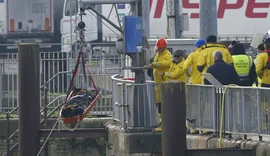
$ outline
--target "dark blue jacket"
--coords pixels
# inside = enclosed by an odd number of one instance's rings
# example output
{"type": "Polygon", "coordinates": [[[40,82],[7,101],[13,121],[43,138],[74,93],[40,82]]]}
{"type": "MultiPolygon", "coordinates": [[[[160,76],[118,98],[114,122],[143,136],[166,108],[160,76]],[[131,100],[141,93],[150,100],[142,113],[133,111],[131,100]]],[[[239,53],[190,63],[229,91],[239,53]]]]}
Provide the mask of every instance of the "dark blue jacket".
{"type": "MultiPolygon", "coordinates": [[[[214,64],[209,67],[206,72],[209,73],[219,81],[222,85],[226,85],[233,84],[239,85],[240,79],[233,65],[225,63],[223,60],[216,60],[214,64]]],[[[209,80],[204,79],[204,83],[210,85],[212,84],[208,81],[209,80]]]]}

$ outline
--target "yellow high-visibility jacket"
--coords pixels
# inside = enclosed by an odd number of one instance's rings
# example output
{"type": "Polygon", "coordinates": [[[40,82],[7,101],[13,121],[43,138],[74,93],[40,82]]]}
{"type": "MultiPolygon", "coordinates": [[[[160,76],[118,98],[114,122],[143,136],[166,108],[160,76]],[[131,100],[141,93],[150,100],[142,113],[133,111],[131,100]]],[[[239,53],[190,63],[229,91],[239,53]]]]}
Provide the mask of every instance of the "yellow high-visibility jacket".
{"type": "Polygon", "coordinates": [[[197,67],[197,63],[198,59],[201,54],[202,48],[198,48],[195,52],[190,53],[189,55],[184,63],[184,64],[183,68],[185,73],[188,73],[189,72],[189,68],[191,68],[191,72],[188,74],[186,75],[190,75],[189,78],[189,83],[194,84],[202,84],[202,74],[198,71],[197,67]]]}
{"type": "Polygon", "coordinates": [[[231,64],[233,63],[233,61],[232,57],[230,53],[227,49],[227,47],[221,44],[216,43],[214,44],[207,44],[201,47],[202,48],[201,55],[200,54],[198,60],[197,64],[198,70],[201,72],[205,72],[209,66],[213,65],[214,63],[213,53],[218,50],[222,52],[223,56],[223,59],[226,63],[231,64]]]}
{"type": "Polygon", "coordinates": [[[170,80],[176,80],[180,82],[184,82],[185,84],[186,80],[186,76],[184,72],[183,67],[185,60],[183,59],[182,61],[177,63],[178,62],[172,61],[171,67],[170,65],[170,69],[169,71],[164,73],[164,74],[167,78],[168,82],[170,80]]]}
{"type": "MultiPolygon", "coordinates": [[[[257,78],[258,86],[257,86],[255,82],[252,86],[255,87],[261,87],[261,80],[257,75],[257,78]]],[[[257,55],[254,61],[255,67],[257,65],[258,61],[258,59],[259,55],[257,55]]]]}
{"type": "Polygon", "coordinates": [[[268,60],[268,54],[266,50],[265,52],[264,52],[258,57],[258,61],[256,65],[256,72],[259,78],[260,77],[261,79],[261,83],[264,84],[270,84],[270,69],[266,68],[266,67],[268,60]]]}
{"type": "Polygon", "coordinates": [[[154,58],[154,61],[152,63],[153,70],[154,80],[156,83],[157,84],[155,88],[156,98],[156,102],[159,103],[161,102],[161,95],[160,84],[165,81],[166,81],[166,77],[164,76],[159,75],[158,73],[163,72],[168,72],[170,68],[172,61],[172,57],[171,53],[167,50],[165,50],[165,51],[161,53],[157,53],[154,58]]]}

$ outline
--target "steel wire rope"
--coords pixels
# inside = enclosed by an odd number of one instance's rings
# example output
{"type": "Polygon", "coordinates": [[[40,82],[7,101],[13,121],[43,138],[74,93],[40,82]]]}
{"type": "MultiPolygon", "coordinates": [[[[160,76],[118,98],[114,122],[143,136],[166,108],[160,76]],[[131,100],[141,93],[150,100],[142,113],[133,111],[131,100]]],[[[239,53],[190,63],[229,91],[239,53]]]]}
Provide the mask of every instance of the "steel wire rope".
{"type": "Polygon", "coordinates": [[[50,137],[52,133],[60,119],[60,115],[54,125],[49,134],[45,140],[42,146],[37,155],[38,156],[40,155],[42,151],[50,137]]]}
{"type": "Polygon", "coordinates": [[[89,10],[87,11],[89,12],[94,16],[100,21],[102,22],[102,24],[103,24],[108,28],[114,33],[116,34],[114,35],[118,35],[116,36],[121,37],[120,35],[115,32],[117,31],[115,31],[111,28],[104,22],[101,20],[103,19],[98,18],[98,16],[93,13],[89,10]]]}

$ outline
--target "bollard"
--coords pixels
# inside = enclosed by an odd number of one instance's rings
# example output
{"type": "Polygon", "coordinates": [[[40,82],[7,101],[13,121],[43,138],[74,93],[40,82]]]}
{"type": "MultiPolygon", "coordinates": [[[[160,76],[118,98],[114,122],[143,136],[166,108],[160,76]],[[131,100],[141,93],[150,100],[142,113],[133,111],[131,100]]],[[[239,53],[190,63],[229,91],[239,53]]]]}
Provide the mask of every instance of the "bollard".
{"type": "Polygon", "coordinates": [[[186,144],[186,125],[185,127],[186,111],[185,89],[185,85],[184,83],[176,82],[165,82],[161,84],[161,89],[162,117],[162,156],[185,156],[186,144]]]}
{"type": "Polygon", "coordinates": [[[25,43],[27,44],[22,44],[18,46],[18,78],[19,110],[19,156],[35,156],[38,154],[40,146],[39,130],[40,128],[40,50],[39,45],[31,43],[25,43]]]}

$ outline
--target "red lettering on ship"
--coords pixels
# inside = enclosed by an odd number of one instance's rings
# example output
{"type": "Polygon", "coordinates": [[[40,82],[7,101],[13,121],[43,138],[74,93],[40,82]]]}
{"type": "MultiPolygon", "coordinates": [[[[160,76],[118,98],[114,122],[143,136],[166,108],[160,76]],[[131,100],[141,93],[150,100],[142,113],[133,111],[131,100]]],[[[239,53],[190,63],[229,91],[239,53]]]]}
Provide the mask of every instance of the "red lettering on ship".
{"type": "MultiPolygon", "coordinates": [[[[161,18],[162,13],[163,11],[163,7],[167,5],[164,5],[165,0],[154,0],[157,1],[155,10],[153,11],[155,11],[154,14],[154,18],[161,18]]],[[[153,0],[149,0],[149,6],[150,4],[149,9],[149,11],[151,11],[153,4],[153,0]]]]}
{"type": "Polygon", "coordinates": [[[256,0],[249,0],[247,6],[245,15],[247,16],[245,17],[252,18],[267,18],[268,13],[266,12],[254,12],[254,9],[259,8],[269,8],[270,4],[269,2],[263,2],[259,3],[257,2],[256,4],[256,0]]]}
{"type": "MultiPolygon", "coordinates": [[[[199,3],[191,3],[190,0],[182,0],[182,6],[183,8],[194,9],[199,9],[199,3]]],[[[191,13],[190,16],[190,18],[199,18],[199,13],[191,13]]]]}
{"type": "MultiPolygon", "coordinates": [[[[245,15],[247,18],[267,18],[268,14],[268,12],[256,12],[253,10],[263,8],[269,8],[270,6],[270,2],[256,2],[256,0],[236,0],[236,2],[234,3],[228,3],[228,0],[220,0],[218,5],[217,14],[217,18],[224,18],[225,13],[226,11],[234,9],[234,10],[242,8],[244,6],[244,2],[248,1],[247,2],[246,8],[245,15]]],[[[185,9],[197,9],[198,11],[190,13],[190,18],[199,18],[199,7],[199,3],[191,3],[190,0],[182,0],[182,7],[185,9]]],[[[157,2],[154,14],[154,18],[161,18],[163,7],[165,7],[164,2],[166,0],[157,0],[157,2]]],[[[150,11],[151,11],[153,0],[150,0],[150,11]]],[[[186,13],[185,13],[183,14],[188,14],[186,13]]]]}
{"type": "Polygon", "coordinates": [[[237,2],[233,4],[228,4],[228,0],[220,0],[219,6],[218,7],[217,18],[223,18],[226,10],[231,9],[238,9],[242,7],[244,3],[244,0],[237,0],[237,2]]]}
{"type": "Polygon", "coordinates": [[[164,5],[164,1],[166,0],[157,0],[157,4],[156,9],[154,14],[154,18],[160,18],[161,17],[164,5]]]}

